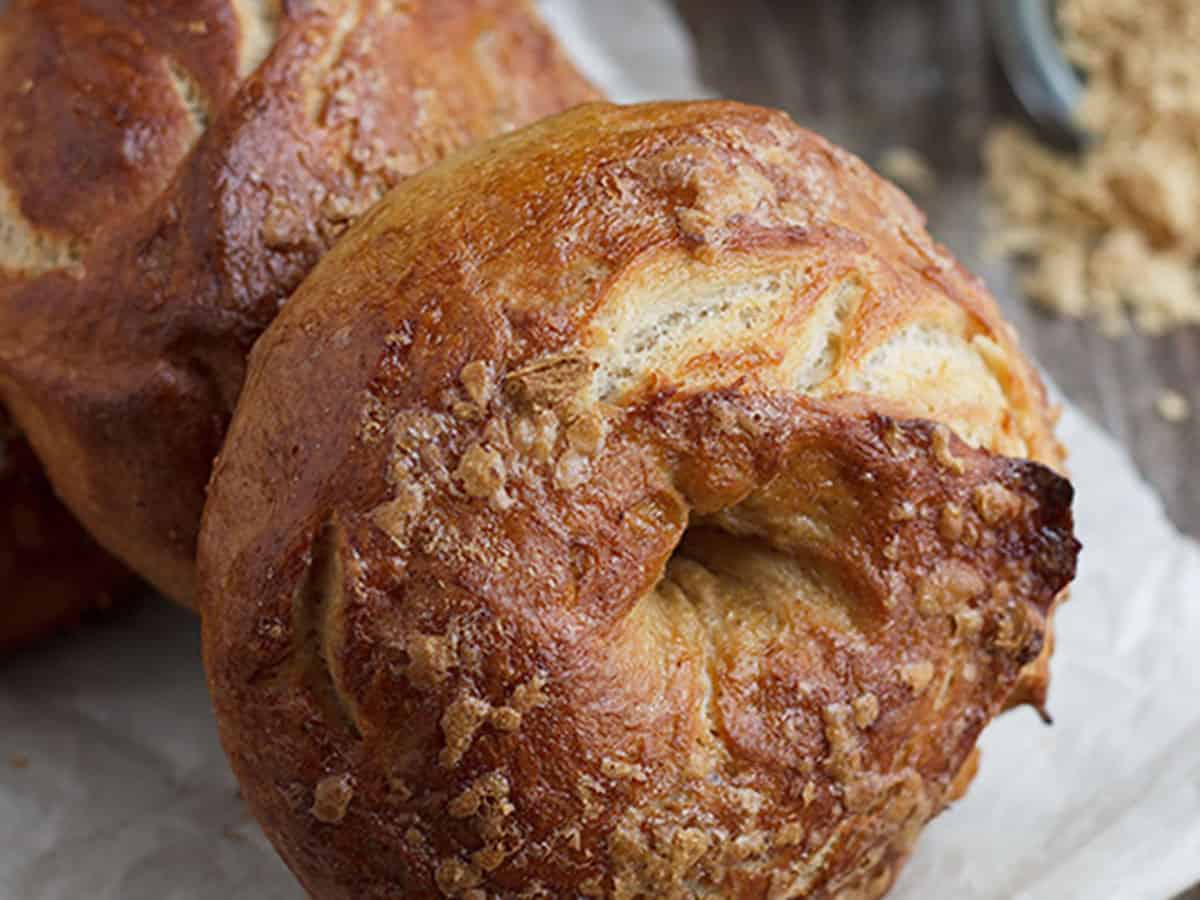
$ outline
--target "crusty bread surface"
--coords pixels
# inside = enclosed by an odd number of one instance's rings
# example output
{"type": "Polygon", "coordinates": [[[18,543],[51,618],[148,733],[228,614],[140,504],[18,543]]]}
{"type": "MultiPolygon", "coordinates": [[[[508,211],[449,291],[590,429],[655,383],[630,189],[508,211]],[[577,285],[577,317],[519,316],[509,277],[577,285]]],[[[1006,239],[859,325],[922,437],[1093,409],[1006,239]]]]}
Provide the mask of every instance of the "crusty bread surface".
{"type": "Polygon", "coordinates": [[[856,159],[773,112],[727,102],[584,107],[466,151],[406,181],[347,232],[301,286],[251,354],[248,382],[213,478],[200,546],[206,666],[223,741],[252,812],[313,897],[878,897],[887,891],[925,823],[965,788],[975,768],[974,742],[1040,655],[1053,606],[1074,574],[1071,496],[1044,391],[985,289],[929,238],[911,202],[856,159]]]}
{"type": "Polygon", "coordinates": [[[90,612],[107,608],[135,589],[135,578],[91,540],[55,496],[31,450],[0,409],[0,654],[8,653],[74,625],[90,612]]]}
{"type": "MultiPolygon", "coordinates": [[[[223,32],[198,45],[191,27],[198,5],[172,4],[157,11],[143,27],[134,27],[130,3],[38,2],[0,3],[0,213],[0,309],[17,286],[50,272],[78,275],[85,254],[115,223],[144,209],[164,188],[198,132],[179,93],[180,71],[168,65],[171,52],[207,75],[206,90],[219,95],[218,82],[234,50],[228,21],[223,32]]],[[[0,528],[0,648],[12,649],[72,623],[88,610],[108,605],[133,588],[135,578],[101,551],[63,507],[46,480],[43,469],[6,411],[0,406],[0,513],[6,527],[0,528]]]]}
{"type": "Polygon", "coordinates": [[[57,491],[100,542],[166,593],[187,604],[193,602],[195,545],[207,478],[243,381],[246,353],[300,280],[346,226],[400,179],[464,145],[594,97],[526,0],[275,0],[197,0],[193,3],[149,4],[132,0],[18,1],[0,29],[0,56],[18,76],[0,82],[0,396],[41,458],[57,491]],[[42,30],[30,40],[12,23],[40,16],[42,30]]]}

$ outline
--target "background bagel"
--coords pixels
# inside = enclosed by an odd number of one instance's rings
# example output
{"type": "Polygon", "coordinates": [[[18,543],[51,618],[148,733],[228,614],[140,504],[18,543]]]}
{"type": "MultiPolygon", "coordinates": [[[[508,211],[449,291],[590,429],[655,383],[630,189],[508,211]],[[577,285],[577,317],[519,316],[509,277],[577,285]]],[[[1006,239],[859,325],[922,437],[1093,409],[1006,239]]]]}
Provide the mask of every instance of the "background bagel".
{"type": "MultiPolygon", "coordinates": [[[[18,285],[51,272],[77,276],[84,254],[118,222],[142,211],[162,190],[197,136],[181,68],[171,64],[176,56],[204,76],[206,93],[220,97],[229,94],[238,33],[233,17],[212,19],[213,31],[200,40],[190,26],[198,11],[176,3],[137,24],[126,3],[38,2],[0,2],[0,111],[0,309],[18,285]]],[[[11,649],[75,621],[87,610],[108,605],[134,586],[135,578],[100,549],[56,498],[36,457],[0,405],[0,606],[0,649],[11,649]]]]}
{"type": "Polygon", "coordinates": [[[728,103],[587,106],[461,153],[405,182],[347,233],[306,280],[253,351],[247,385],[214,475],[200,544],[206,666],[223,740],[253,814],[314,897],[451,896],[880,896],[889,887],[921,828],[970,778],[974,741],[1042,650],[1049,611],[1075,571],[1070,495],[1043,390],[985,290],[930,240],[912,204],[858,161],[774,112],[728,103]]]}
{"type": "Polygon", "coordinates": [[[595,96],[525,0],[325,0],[292,4],[269,0],[207,0],[149,13],[140,2],[17,3],[0,32],[0,53],[25,75],[0,87],[6,118],[0,172],[0,242],[23,277],[0,285],[0,396],[43,462],[58,493],[101,543],[164,592],[186,603],[194,601],[194,551],[207,479],[243,380],[246,352],[295,286],[346,225],[402,177],[469,143],[595,96]],[[41,17],[37,38],[27,41],[14,22],[41,17]],[[87,187],[62,191],[64,172],[87,187]],[[116,207],[121,213],[104,219],[97,212],[116,207]]]}
{"type": "Polygon", "coordinates": [[[8,652],[77,622],[84,614],[92,610],[106,608],[135,587],[135,577],[100,549],[87,535],[56,498],[32,452],[0,409],[0,587],[0,653],[8,652]]]}

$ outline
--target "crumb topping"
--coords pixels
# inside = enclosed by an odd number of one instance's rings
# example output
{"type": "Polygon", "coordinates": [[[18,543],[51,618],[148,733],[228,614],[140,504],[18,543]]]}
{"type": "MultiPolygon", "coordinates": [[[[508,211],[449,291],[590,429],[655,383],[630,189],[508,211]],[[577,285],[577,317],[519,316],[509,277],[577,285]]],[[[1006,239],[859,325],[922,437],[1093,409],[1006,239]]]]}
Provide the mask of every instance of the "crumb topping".
{"type": "Polygon", "coordinates": [[[1019,496],[999,483],[987,483],[977,487],[973,494],[974,503],[980,515],[987,524],[994,525],[1009,520],[1020,514],[1024,503],[1019,496]]]}
{"type": "Polygon", "coordinates": [[[439,758],[445,768],[454,768],[459,762],[470,747],[479,728],[487,719],[492,708],[484,699],[468,694],[464,694],[447,706],[441,718],[441,725],[445,740],[445,746],[439,758]]]}
{"type": "Polygon", "coordinates": [[[915,694],[923,693],[932,680],[935,672],[933,664],[927,660],[903,665],[900,670],[901,678],[915,694]]]}
{"type": "Polygon", "coordinates": [[[488,364],[480,359],[467,364],[461,371],[460,378],[463,387],[471,401],[478,407],[482,408],[486,407],[490,399],[492,385],[488,364]]]}
{"type": "Polygon", "coordinates": [[[316,786],[311,811],[315,819],[327,824],[338,824],[345,818],[354,794],[353,781],[349,773],[324,777],[316,786]]]}
{"type": "Polygon", "coordinates": [[[937,462],[947,469],[955,474],[960,475],[965,471],[965,465],[962,459],[953,454],[951,432],[946,426],[939,424],[933,429],[932,444],[932,453],[937,462]]]}
{"type": "Polygon", "coordinates": [[[880,711],[878,698],[875,694],[867,692],[861,695],[852,702],[855,723],[861,728],[869,728],[877,719],[880,711]]]}
{"type": "Polygon", "coordinates": [[[432,690],[446,679],[448,672],[457,662],[455,643],[450,637],[443,635],[428,635],[418,634],[408,641],[406,648],[410,661],[406,671],[406,676],[413,685],[424,690],[432,690]]]}

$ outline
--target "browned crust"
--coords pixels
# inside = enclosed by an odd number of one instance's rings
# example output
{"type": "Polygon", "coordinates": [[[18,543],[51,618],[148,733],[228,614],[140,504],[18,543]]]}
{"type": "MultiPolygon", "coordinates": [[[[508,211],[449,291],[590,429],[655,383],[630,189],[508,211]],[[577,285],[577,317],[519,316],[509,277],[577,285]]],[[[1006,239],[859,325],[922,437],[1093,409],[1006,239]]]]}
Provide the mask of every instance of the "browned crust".
{"type": "Polygon", "coordinates": [[[5,653],[74,625],[89,611],[106,608],[134,587],[134,578],[90,539],[54,495],[28,445],[17,434],[0,409],[0,598],[0,653],[5,653]]]}
{"type": "MultiPolygon", "coordinates": [[[[465,144],[595,96],[524,0],[452,0],[343,2],[284,4],[276,43],[262,66],[243,80],[229,80],[230,48],[220,24],[229,22],[229,3],[197,5],[208,31],[148,32],[130,2],[91,4],[24,54],[33,67],[47,67],[65,38],[81,40],[76,29],[105,28],[113,39],[90,43],[89,72],[136,72],[153,67],[157,52],[131,53],[128,46],[143,39],[192,71],[203,93],[211,95],[211,125],[145,212],[104,227],[103,237],[68,271],[50,272],[13,290],[0,291],[0,393],[45,463],[58,492],[98,539],[162,590],[185,603],[193,601],[195,544],[206,481],[243,379],[245,353],[297,283],[346,225],[397,180],[465,144]]],[[[79,87],[75,63],[61,64],[54,77],[18,102],[12,159],[29,171],[20,182],[28,217],[46,229],[79,230],[82,215],[48,202],[56,178],[76,164],[70,139],[46,151],[31,127],[61,127],[88,140],[79,122],[55,110],[76,108],[70,91],[79,87]]],[[[145,179],[117,165],[97,188],[100,198],[157,191],[162,173],[152,152],[145,179]]],[[[117,91],[104,75],[97,100],[78,121],[101,120],[109,130],[122,127],[107,99],[117,91]]],[[[170,130],[175,114],[151,95],[140,128],[170,130]]],[[[164,85],[150,78],[145,89],[152,94],[164,85]]]]}
{"type": "MultiPolygon", "coordinates": [[[[816,398],[781,384],[769,354],[703,356],[685,376],[706,379],[698,389],[674,381],[651,359],[634,389],[612,402],[597,402],[594,322],[649,259],[686,268],[693,283],[714,282],[749,259],[808,261],[816,275],[858,270],[871,291],[841,335],[843,359],[857,360],[934,302],[960,308],[1008,357],[1007,424],[1038,458],[1060,462],[1041,388],[985,292],[928,239],[912,206],[857,161],[774,113],[732,103],[586,107],[457,156],[397,189],[323,259],[255,349],[247,388],[214,476],[201,542],[205,660],[222,736],[250,807],[313,896],[578,896],[877,897],[887,890],[924,822],[966,787],[975,740],[1041,648],[1050,608],[1074,573],[1070,484],[1045,465],[966,446],[943,425],[904,415],[904,402],[846,393],[816,398]],[[761,177],[772,186],[737,204],[761,177]]],[[[798,292],[789,311],[805,316],[815,298],[798,292]]]]}
{"type": "MultiPolygon", "coordinates": [[[[0,19],[0,55],[6,76],[0,84],[0,178],[15,199],[22,217],[40,237],[73,249],[78,257],[95,239],[111,229],[114,216],[131,217],[161,194],[199,132],[171,76],[193,81],[207,114],[213,114],[227,102],[236,86],[237,24],[228,0],[168,4],[150,14],[127,0],[58,0],[52,3],[14,0],[0,19]]],[[[7,268],[0,254],[0,271],[7,268]]]]}
{"type": "MultiPolygon", "coordinates": [[[[16,2],[7,4],[0,22],[0,62],[6,75],[0,85],[0,183],[8,199],[0,211],[0,295],[43,270],[60,268],[76,276],[84,253],[118,218],[130,218],[160,194],[198,133],[172,80],[170,62],[196,80],[208,106],[217,107],[227,99],[233,88],[236,27],[226,2],[173,4],[146,17],[125,2],[16,2]]],[[[88,538],[54,494],[26,441],[17,436],[6,412],[0,409],[1,498],[0,570],[4,607],[0,649],[10,649],[72,624],[87,610],[106,606],[133,587],[135,579],[88,538]]]]}

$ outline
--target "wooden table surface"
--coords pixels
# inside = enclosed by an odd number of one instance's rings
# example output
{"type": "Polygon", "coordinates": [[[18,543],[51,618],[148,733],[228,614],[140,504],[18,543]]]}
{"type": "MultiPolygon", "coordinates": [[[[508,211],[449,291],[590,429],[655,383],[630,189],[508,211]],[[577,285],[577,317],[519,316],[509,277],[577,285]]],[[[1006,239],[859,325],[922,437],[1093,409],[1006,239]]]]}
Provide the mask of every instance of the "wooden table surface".
{"type": "MultiPolygon", "coordinates": [[[[1142,474],[1160,490],[1172,519],[1185,531],[1200,537],[1200,478],[1192,477],[1200,456],[1200,328],[1158,338],[1131,335],[1115,341],[1102,336],[1094,324],[1050,317],[1020,298],[1009,265],[985,258],[981,211],[986,201],[981,178],[980,142],[991,124],[1021,116],[993,53],[978,0],[674,0],[696,40],[700,66],[708,84],[722,96],[786,109],[799,121],[877,164],[885,150],[899,146],[912,148],[930,162],[938,177],[934,188],[912,195],[928,214],[931,232],[988,282],[1025,343],[1066,395],[1128,448],[1142,474]],[[1158,416],[1154,402],[1164,388],[1176,389],[1190,399],[1193,413],[1188,423],[1171,425],[1158,416]]],[[[1200,900],[1200,885],[1178,899],[1200,900]]]]}

